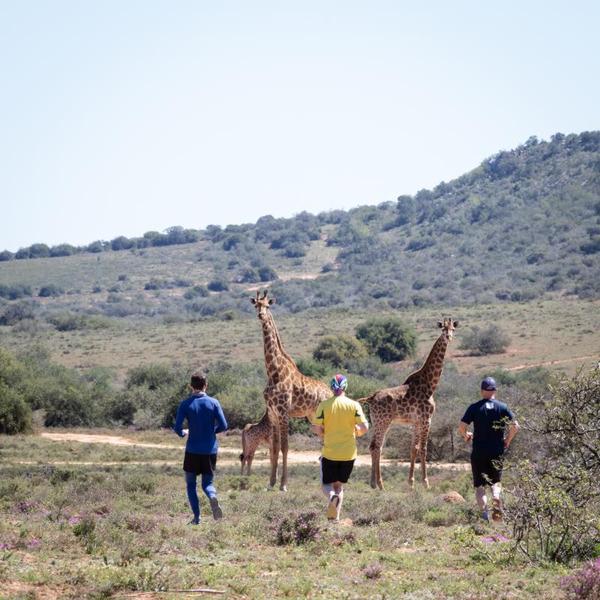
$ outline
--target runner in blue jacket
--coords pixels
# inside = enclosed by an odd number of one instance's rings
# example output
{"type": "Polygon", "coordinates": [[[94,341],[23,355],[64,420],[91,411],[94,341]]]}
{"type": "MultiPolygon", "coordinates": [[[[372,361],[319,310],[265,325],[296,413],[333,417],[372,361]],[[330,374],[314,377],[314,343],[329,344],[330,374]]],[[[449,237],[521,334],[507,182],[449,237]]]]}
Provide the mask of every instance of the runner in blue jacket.
{"type": "Polygon", "coordinates": [[[186,448],[183,468],[185,475],[188,499],[193,513],[193,518],[190,524],[198,525],[200,521],[200,507],[197,492],[197,476],[201,474],[201,484],[204,492],[208,498],[214,519],[221,519],[223,515],[218,501],[216,489],[213,483],[217,459],[218,445],[216,434],[226,430],[228,425],[219,402],[206,394],[207,380],[206,376],[200,372],[196,372],[191,377],[190,385],[193,393],[179,404],[174,430],[181,438],[187,436],[186,448]],[[181,429],[186,418],[188,423],[188,429],[181,429]]]}

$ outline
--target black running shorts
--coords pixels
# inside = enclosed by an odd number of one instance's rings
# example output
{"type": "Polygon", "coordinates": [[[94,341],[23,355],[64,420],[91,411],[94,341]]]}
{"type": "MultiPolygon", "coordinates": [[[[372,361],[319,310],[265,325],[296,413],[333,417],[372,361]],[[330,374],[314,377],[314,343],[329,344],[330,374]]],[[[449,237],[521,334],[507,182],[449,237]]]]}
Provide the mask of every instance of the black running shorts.
{"type": "Polygon", "coordinates": [[[186,452],[184,457],[183,470],[190,473],[201,474],[213,474],[216,466],[217,458],[217,454],[197,454],[186,452]]]}
{"type": "Polygon", "coordinates": [[[352,472],[354,464],[354,459],[349,461],[340,461],[332,460],[322,457],[321,462],[322,484],[329,484],[335,482],[339,482],[346,483],[348,480],[352,472]]]}
{"type": "Polygon", "coordinates": [[[500,482],[502,474],[502,456],[497,457],[477,456],[471,455],[471,463],[474,487],[489,485],[500,482]]]}

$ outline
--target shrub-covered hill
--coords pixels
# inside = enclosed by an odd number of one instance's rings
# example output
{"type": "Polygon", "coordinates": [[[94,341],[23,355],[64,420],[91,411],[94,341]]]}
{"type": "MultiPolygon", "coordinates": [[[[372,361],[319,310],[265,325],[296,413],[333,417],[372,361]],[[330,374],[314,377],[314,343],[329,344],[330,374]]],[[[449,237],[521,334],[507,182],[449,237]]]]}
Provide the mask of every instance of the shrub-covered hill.
{"type": "Polygon", "coordinates": [[[64,244],[53,249],[38,243],[15,254],[0,252],[0,324],[9,325],[43,311],[70,311],[70,316],[59,315],[58,322],[69,328],[73,311],[90,316],[172,316],[193,318],[252,308],[246,300],[251,289],[270,284],[283,310],[298,311],[311,307],[356,306],[410,307],[432,303],[448,305],[520,301],[562,293],[590,299],[600,295],[600,132],[585,132],[578,135],[555,134],[550,141],[529,140],[514,150],[500,152],[456,180],[383,204],[315,214],[302,213],[286,220],[264,215],[254,224],[207,227],[204,231],[171,227],[163,234],[148,232],[139,238],[120,238],[79,248],[64,244]]]}

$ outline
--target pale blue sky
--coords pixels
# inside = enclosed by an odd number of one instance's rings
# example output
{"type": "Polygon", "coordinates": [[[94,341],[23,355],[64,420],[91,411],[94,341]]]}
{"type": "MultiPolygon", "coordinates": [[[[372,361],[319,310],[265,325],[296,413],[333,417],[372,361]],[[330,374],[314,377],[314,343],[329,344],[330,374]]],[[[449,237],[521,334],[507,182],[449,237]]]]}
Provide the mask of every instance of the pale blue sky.
{"type": "Polygon", "coordinates": [[[600,3],[593,1],[335,1],[71,0],[0,0],[0,249],[14,250],[36,242],[84,244],[121,235],[134,236],[175,225],[204,229],[207,225],[252,222],[265,214],[280,216],[381,203],[461,175],[495,152],[517,146],[533,134],[547,140],[554,132],[573,133],[600,128],[600,3]]]}

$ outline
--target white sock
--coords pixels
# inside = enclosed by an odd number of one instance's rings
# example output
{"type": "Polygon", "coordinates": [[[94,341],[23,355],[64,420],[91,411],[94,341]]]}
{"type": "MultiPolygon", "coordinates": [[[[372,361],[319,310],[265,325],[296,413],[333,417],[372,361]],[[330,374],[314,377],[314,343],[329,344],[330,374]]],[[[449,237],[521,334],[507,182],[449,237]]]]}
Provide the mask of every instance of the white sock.
{"type": "Polygon", "coordinates": [[[487,501],[486,490],[484,486],[478,486],[475,491],[476,500],[479,507],[482,511],[487,509],[487,501]]]}
{"type": "Polygon", "coordinates": [[[496,500],[500,501],[501,488],[501,484],[502,483],[498,482],[492,485],[492,496],[494,500],[496,500]]]}
{"type": "Polygon", "coordinates": [[[338,499],[336,519],[337,518],[339,520],[344,494],[343,488],[338,494],[339,500],[338,499]]]}

